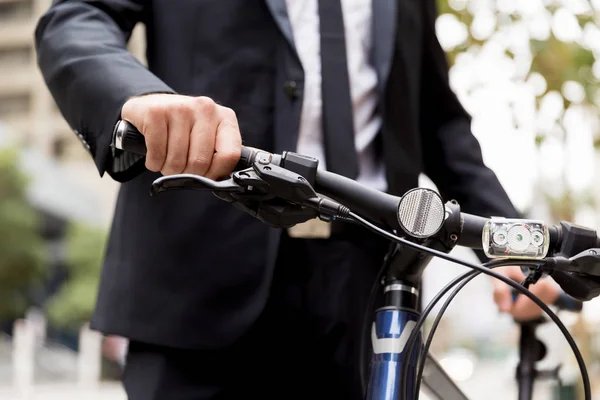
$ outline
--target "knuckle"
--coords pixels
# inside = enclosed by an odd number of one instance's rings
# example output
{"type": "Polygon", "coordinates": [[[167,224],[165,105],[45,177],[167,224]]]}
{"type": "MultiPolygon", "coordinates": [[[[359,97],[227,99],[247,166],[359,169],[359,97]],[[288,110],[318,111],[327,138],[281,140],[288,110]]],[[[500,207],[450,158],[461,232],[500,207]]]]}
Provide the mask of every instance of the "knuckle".
{"type": "Polygon", "coordinates": [[[166,134],[166,131],[163,130],[163,119],[157,116],[152,116],[148,115],[144,120],[140,128],[143,135],[144,135],[146,144],[149,148],[157,148],[157,151],[160,152],[160,135],[166,134]]]}
{"type": "Polygon", "coordinates": [[[124,114],[128,114],[132,113],[142,105],[143,105],[143,101],[141,97],[137,96],[133,96],[135,97],[130,97],[124,104],[122,108],[122,113],[124,114]]]}
{"type": "Polygon", "coordinates": [[[158,118],[164,114],[165,112],[165,107],[160,103],[151,103],[147,105],[147,112],[146,114],[149,119],[158,118]]]}
{"type": "Polygon", "coordinates": [[[131,118],[134,114],[134,105],[129,102],[128,102],[124,104],[121,110],[121,118],[126,119],[133,119],[131,118]]]}
{"type": "Polygon", "coordinates": [[[236,113],[233,109],[226,107],[221,107],[221,111],[226,118],[232,121],[237,121],[237,117],[236,113]]]}
{"type": "Polygon", "coordinates": [[[212,98],[205,96],[199,96],[195,98],[196,104],[199,105],[216,106],[216,104],[212,98]]]}
{"type": "Polygon", "coordinates": [[[214,116],[216,113],[217,106],[215,102],[211,98],[202,96],[195,99],[194,109],[198,112],[205,117],[214,116]]]}
{"type": "Polygon", "coordinates": [[[226,118],[220,121],[220,127],[223,128],[228,128],[235,131],[239,131],[239,128],[236,119],[232,119],[226,118]]]}
{"type": "Polygon", "coordinates": [[[174,103],[172,106],[171,113],[178,118],[189,118],[193,116],[193,106],[188,102],[177,102],[179,103],[174,103]]]}

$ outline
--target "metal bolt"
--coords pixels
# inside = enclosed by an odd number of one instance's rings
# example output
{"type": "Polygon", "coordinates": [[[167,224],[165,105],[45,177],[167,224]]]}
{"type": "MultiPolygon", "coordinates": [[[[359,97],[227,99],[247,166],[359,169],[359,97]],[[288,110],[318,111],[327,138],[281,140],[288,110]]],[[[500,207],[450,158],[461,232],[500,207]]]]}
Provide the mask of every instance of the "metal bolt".
{"type": "Polygon", "coordinates": [[[270,167],[266,166],[264,168],[265,171],[269,171],[272,169],[270,167]]]}
{"type": "Polygon", "coordinates": [[[265,165],[269,164],[270,162],[270,157],[268,155],[262,154],[259,158],[258,160],[260,164],[265,165]]]}
{"type": "Polygon", "coordinates": [[[450,237],[451,241],[455,242],[456,241],[458,240],[458,236],[455,234],[451,234],[450,237]]]}

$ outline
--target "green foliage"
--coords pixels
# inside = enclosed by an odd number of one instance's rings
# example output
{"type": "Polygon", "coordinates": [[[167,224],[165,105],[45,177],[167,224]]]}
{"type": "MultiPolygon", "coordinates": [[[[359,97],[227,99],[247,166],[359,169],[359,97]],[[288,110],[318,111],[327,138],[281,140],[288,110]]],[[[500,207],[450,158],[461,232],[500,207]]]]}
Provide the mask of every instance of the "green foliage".
{"type": "Polygon", "coordinates": [[[22,316],[26,310],[27,304],[27,290],[33,285],[41,283],[44,275],[45,247],[40,235],[38,214],[26,201],[27,178],[18,168],[18,154],[16,150],[10,149],[0,149],[0,318],[9,319],[22,316]]]}
{"type": "Polygon", "coordinates": [[[66,239],[67,251],[66,261],[68,270],[69,278],[58,293],[51,298],[48,304],[48,315],[50,324],[56,327],[68,330],[78,330],[84,322],[89,321],[95,305],[100,272],[107,236],[104,230],[95,228],[80,224],[74,224],[69,227],[66,239]]]}
{"type": "MultiPolygon", "coordinates": [[[[47,247],[41,235],[39,213],[27,202],[26,191],[29,180],[18,168],[18,149],[0,149],[0,319],[11,319],[23,316],[28,306],[28,293],[31,288],[44,284],[47,271],[47,247]]],[[[48,306],[49,322],[56,327],[76,330],[90,318],[95,302],[106,237],[106,231],[78,224],[69,225],[66,238],[67,254],[66,261],[69,272],[68,280],[57,294],[50,299],[48,306]]]]}
{"type": "Polygon", "coordinates": [[[448,1],[446,0],[436,0],[436,2],[437,10],[438,14],[450,13],[453,12],[452,8],[448,5],[448,1]]]}
{"type": "Polygon", "coordinates": [[[552,36],[547,41],[538,41],[532,40],[531,43],[534,53],[531,71],[539,73],[546,79],[548,91],[556,91],[560,92],[565,81],[575,81],[581,83],[586,89],[587,101],[591,103],[593,99],[592,97],[594,93],[593,88],[595,81],[592,71],[592,67],[595,61],[593,52],[578,45],[573,43],[565,43],[552,36]]]}
{"type": "MultiPolygon", "coordinates": [[[[598,87],[598,80],[593,76],[592,68],[596,59],[592,51],[577,43],[567,43],[559,40],[552,33],[549,38],[543,41],[531,39],[530,44],[533,56],[530,73],[536,72],[544,76],[547,82],[547,91],[556,91],[561,92],[563,84],[567,81],[575,81],[583,85],[586,90],[586,101],[591,104],[598,87]]],[[[449,63],[453,64],[456,55],[475,47],[479,47],[483,42],[474,38],[469,31],[475,17],[467,7],[459,11],[452,9],[449,5],[448,0],[437,0],[438,15],[447,14],[455,15],[468,29],[469,35],[466,42],[448,52],[449,63]]],[[[505,14],[497,13],[497,29],[511,25],[521,20],[521,16],[516,14],[505,14]]],[[[594,17],[590,15],[578,15],[577,19],[581,27],[590,22],[594,23],[594,17]]],[[[556,11],[556,6],[549,5],[545,8],[552,13],[556,11]]],[[[569,106],[566,100],[564,105],[569,106]]]]}
{"type": "MultiPolygon", "coordinates": [[[[563,101],[565,110],[572,105],[564,95],[563,88],[565,83],[571,81],[579,83],[584,89],[585,96],[582,106],[591,110],[593,114],[598,112],[598,101],[600,93],[600,81],[594,76],[593,67],[597,57],[600,63],[600,56],[580,42],[565,42],[558,39],[552,31],[546,40],[536,40],[530,37],[529,44],[532,56],[529,74],[537,73],[544,77],[546,84],[546,89],[544,93],[538,94],[537,103],[538,107],[543,96],[552,91],[563,94],[563,101]]],[[[552,217],[556,220],[572,220],[577,209],[594,203],[586,193],[571,193],[565,188],[565,192],[558,194],[541,193],[549,206],[552,217]]],[[[482,43],[474,38],[471,31],[474,18],[467,0],[467,6],[460,10],[456,10],[449,6],[449,0],[436,0],[439,14],[452,14],[467,27],[468,36],[465,42],[448,52],[449,64],[453,64],[458,54],[480,47],[482,43]]],[[[510,28],[526,20],[517,13],[508,14],[496,10],[496,32],[510,28]]],[[[575,16],[582,30],[587,24],[595,24],[600,15],[598,10],[575,16]]],[[[543,132],[536,132],[535,143],[539,148],[546,139],[543,132]]],[[[559,8],[557,4],[550,4],[545,6],[550,15],[554,15],[559,8]]],[[[600,134],[596,131],[593,143],[595,148],[600,148],[600,134]]],[[[514,58],[508,49],[507,56],[514,58]]],[[[562,118],[557,122],[562,124],[562,118]]],[[[565,135],[561,140],[567,140],[565,135]]],[[[563,176],[562,181],[567,181],[563,176]]]]}

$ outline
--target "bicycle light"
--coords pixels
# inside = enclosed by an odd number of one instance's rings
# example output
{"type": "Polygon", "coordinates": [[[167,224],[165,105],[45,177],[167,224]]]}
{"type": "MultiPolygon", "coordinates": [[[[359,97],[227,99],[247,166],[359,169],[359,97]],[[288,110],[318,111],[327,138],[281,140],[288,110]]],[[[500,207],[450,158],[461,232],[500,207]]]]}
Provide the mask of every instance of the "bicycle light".
{"type": "Polygon", "coordinates": [[[542,221],[517,219],[495,218],[491,218],[484,226],[482,234],[483,249],[486,255],[491,258],[502,258],[539,259],[544,258],[547,254],[549,247],[549,231],[542,221]]]}
{"type": "Polygon", "coordinates": [[[402,229],[409,235],[416,238],[426,238],[435,235],[441,228],[445,219],[445,209],[443,201],[439,194],[431,189],[421,188],[417,188],[409,191],[402,197],[398,206],[398,221],[402,229]]]}

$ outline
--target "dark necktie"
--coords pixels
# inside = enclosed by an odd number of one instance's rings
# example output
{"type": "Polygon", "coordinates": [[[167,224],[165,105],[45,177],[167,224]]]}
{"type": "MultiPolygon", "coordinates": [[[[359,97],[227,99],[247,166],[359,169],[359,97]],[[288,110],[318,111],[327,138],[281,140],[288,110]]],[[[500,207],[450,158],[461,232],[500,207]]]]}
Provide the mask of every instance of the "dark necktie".
{"type": "Polygon", "coordinates": [[[353,112],[347,64],[344,25],[341,0],[318,0],[319,7],[322,83],[322,103],[323,135],[327,170],[353,179],[358,176],[358,167],[354,136],[353,112]]]}

